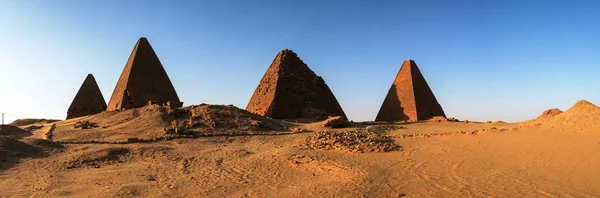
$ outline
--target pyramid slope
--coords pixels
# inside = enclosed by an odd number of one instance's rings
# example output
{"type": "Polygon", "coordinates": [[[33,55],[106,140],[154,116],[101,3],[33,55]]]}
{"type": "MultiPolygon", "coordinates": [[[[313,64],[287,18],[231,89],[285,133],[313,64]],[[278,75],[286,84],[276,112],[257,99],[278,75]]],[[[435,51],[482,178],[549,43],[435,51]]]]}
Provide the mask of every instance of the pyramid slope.
{"type": "Polygon", "coordinates": [[[378,121],[410,121],[425,120],[440,116],[445,117],[443,110],[434,95],[421,73],[416,64],[413,60],[406,60],[401,67],[390,88],[375,120],[378,121]]]}
{"type": "Polygon", "coordinates": [[[179,107],[183,106],[166,72],[152,47],[146,38],[142,37],[137,42],[132,52],[122,73],[110,99],[107,110],[111,111],[116,110],[135,108],[146,106],[149,102],[162,104],[170,102],[179,107]]]}
{"type": "Polygon", "coordinates": [[[69,119],[99,113],[106,110],[107,105],[99,88],[95,79],[92,74],[88,74],[68,109],[66,119],[69,119]]]}
{"type": "Polygon", "coordinates": [[[345,117],[345,114],[335,97],[323,79],[315,74],[293,51],[286,49],[279,52],[269,68],[261,80],[246,109],[250,112],[264,116],[280,119],[293,119],[307,121],[313,121],[322,120],[334,115],[345,117]]]}

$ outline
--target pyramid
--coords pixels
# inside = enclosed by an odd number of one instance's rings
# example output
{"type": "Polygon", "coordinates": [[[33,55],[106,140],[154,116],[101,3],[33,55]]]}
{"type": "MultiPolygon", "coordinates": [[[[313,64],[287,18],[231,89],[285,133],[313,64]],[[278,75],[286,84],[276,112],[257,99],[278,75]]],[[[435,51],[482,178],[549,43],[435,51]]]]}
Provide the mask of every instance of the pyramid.
{"type": "Polygon", "coordinates": [[[444,112],[424,78],[413,60],[405,60],[398,73],[383,103],[375,120],[378,121],[408,121],[427,120],[436,117],[445,117],[444,112]]]}
{"type": "Polygon", "coordinates": [[[291,50],[286,49],[279,52],[261,80],[245,110],[259,115],[279,119],[291,119],[301,121],[315,121],[327,119],[330,116],[345,116],[344,112],[333,94],[322,78],[318,76],[291,50]]]}
{"type": "Polygon", "coordinates": [[[102,94],[92,74],[88,74],[68,109],[66,119],[69,119],[99,113],[106,110],[107,106],[102,94]]]}
{"type": "Polygon", "coordinates": [[[177,107],[181,107],[183,103],[179,99],[177,94],[167,74],[147,39],[142,36],[137,42],[120,77],[109,102],[107,110],[109,111],[134,108],[142,107],[150,103],[155,104],[169,104],[177,107]]]}

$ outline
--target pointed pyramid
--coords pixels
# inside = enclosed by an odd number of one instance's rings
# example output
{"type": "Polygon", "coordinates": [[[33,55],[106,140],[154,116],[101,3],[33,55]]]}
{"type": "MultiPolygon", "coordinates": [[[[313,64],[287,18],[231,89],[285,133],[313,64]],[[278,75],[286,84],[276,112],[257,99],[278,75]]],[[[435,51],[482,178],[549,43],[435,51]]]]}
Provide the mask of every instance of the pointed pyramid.
{"type": "Polygon", "coordinates": [[[293,119],[303,121],[314,121],[327,119],[328,116],[345,116],[344,112],[333,94],[322,78],[318,76],[291,50],[286,49],[279,52],[261,80],[254,93],[246,109],[250,112],[267,117],[279,119],[293,119]]]}
{"type": "Polygon", "coordinates": [[[151,103],[164,104],[169,103],[178,107],[182,106],[177,94],[167,74],[147,39],[142,36],[137,42],[132,52],[122,73],[110,99],[107,110],[109,111],[141,107],[151,103]]]}
{"type": "Polygon", "coordinates": [[[408,121],[427,120],[436,117],[445,117],[444,112],[424,78],[413,60],[405,60],[398,73],[383,103],[375,120],[378,121],[408,121]]]}
{"type": "Polygon", "coordinates": [[[106,110],[107,106],[102,94],[92,74],[88,74],[68,109],[66,119],[69,119],[99,113],[106,110]]]}

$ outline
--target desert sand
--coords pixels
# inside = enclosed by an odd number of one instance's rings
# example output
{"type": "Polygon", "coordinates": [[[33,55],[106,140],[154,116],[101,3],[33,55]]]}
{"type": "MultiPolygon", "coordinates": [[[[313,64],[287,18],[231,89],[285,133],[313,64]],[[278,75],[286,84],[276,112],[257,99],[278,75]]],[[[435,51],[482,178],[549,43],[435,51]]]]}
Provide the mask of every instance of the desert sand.
{"type": "Polygon", "coordinates": [[[600,153],[600,134],[597,127],[600,120],[600,108],[586,101],[581,101],[565,112],[520,123],[488,122],[427,122],[405,123],[352,123],[349,128],[323,128],[321,123],[301,124],[256,117],[232,106],[203,105],[189,108],[213,119],[215,126],[197,125],[190,130],[199,135],[173,134],[169,127],[161,126],[173,121],[167,116],[174,114],[153,106],[118,112],[109,112],[58,122],[39,122],[19,127],[3,126],[0,132],[0,197],[132,197],[136,196],[155,197],[387,197],[600,197],[600,153]],[[385,152],[353,152],[335,147],[328,149],[310,149],[306,147],[319,131],[341,132],[362,129],[374,130],[391,139],[399,148],[385,152]],[[75,123],[86,121],[99,125],[90,129],[73,128],[75,123]],[[52,141],[46,140],[49,129],[54,127],[52,141]]]}

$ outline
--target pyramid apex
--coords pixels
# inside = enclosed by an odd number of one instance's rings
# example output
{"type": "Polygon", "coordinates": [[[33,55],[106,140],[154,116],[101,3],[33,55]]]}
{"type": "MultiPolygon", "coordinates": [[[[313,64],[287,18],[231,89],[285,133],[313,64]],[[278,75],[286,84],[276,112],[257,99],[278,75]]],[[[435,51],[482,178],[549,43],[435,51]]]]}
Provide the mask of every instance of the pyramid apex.
{"type": "Polygon", "coordinates": [[[286,48],[282,50],[278,53],[279,54],[277,55],[282,57],[291,55],[292,56],[298,57],[298,55],[294,52],[292,52],[294,51],[287,48],[286,48]]]}
{"type": "Polygon", "coordinates": [[[287,48],[286,48],[282,50],[281,49],[281,53],[283,53],[287,54],[288,52],[292,52],[293,54],[293,50],[291,50],[287,48]]]}
{"type": "Polygon", "coordinates": [[[93,80],[95,84],[95,77],[92,75],[94,74],[88,73],[84,81],[84,83],[88,81],[93,80]]]}

